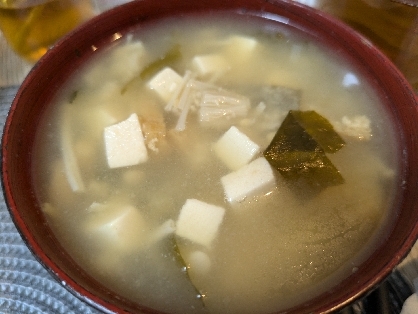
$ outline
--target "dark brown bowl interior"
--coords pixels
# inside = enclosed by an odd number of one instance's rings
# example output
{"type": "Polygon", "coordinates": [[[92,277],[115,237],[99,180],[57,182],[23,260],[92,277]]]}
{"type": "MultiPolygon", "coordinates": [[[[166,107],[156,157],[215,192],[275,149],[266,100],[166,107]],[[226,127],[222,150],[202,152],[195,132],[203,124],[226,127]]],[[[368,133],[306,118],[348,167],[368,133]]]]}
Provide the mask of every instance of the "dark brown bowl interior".
{"type": "Polygon", "coordinates": [[[290,1],[256,0],[202,0],[198,1],[182,0],[161,1],[149,0],[138,0],[110,11],[94,19],[62,40],[40,60],[23,83],[13,103],[6,123],[2,140],[2,182],[7,203],[14,221],[24,240],[35,255],[69,290],[89,303],[106,311],[155,313],[149,310],[122,298],[94,280],[77,265],[60,245],[46,223],[35,197],[31,175],[31,153],[38,122],[50,100],[73,71],[94,54],[93,45],[99,48],[111,43],[114,33],[127,31],[131,27],[172,14],[205,13],[224,9],[235,14],[257,15],[282,23],[288,19],[287,24],[308,33],[334,51],[350,59],[370,81],[383,100],[382,110],[387,110],[391,116],[397,130],[400,145],[401,175],[397,200],[397,206],[394,210],[395,224],[381,244],[366,262],[359,267],[358,271],[329,291],[308,302],[291,309],[286,313],[311,313],[328,312],[340,308],[369,291],[385,278],[408,252],[418,236],[418,162],[418,117],[415,96],[410,86],[391,62],[363,38],[346,26],[321,13],[290,1]]]}

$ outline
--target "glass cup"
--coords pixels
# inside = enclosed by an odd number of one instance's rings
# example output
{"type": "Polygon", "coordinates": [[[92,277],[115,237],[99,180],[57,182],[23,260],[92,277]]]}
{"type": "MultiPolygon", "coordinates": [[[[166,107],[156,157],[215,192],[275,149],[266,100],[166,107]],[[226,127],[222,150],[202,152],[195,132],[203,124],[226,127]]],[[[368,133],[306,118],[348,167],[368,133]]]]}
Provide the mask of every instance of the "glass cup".
{"type": "Polygon", "coordinates": [[[51,45],[64,35],[83,22],[94,16],[95,12],[94,7],[92,2],[88,0],[0,0],[0,28],[5,38],[15,52],[28,61],[35,62],[44,54],[51,45]]]}

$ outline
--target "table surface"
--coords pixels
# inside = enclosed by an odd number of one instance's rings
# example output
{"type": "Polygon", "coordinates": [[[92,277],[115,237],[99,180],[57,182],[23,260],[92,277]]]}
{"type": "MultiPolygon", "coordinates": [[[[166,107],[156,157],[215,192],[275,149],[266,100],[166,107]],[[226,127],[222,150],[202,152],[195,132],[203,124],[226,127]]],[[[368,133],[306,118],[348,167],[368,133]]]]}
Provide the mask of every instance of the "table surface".
{"type": "MultiPolygon", "coordinates": [[[[101,313],[100,311],[79,300],[63,287],[34,257],[23,242],[12,221],[1,193],[0,194],[0,313],[101,313]]],[[[340,19],[364,35],[386,54],[403,73],[413,87],[418,93],[418,0],[411,0],[417,7],[409,6],[389,0],[300,0],[298,1],[326,12],[340,19]]],[[[415,245],[410,254],[384,282],[371,294],[342,310],[340,314],[357,314],[380,313],[385,314],[400,313],[404,300],[415,291],[413,282],[418,276],[418,245],[415,245]]],[[[11,102],[20,84],[33,65],[26,62],[20,58],[11,50],[0,32],[0,126],[2,130],[11,102]]],[[[98,13],[128,0],[96,0],[95,3],[98,13]]]]}

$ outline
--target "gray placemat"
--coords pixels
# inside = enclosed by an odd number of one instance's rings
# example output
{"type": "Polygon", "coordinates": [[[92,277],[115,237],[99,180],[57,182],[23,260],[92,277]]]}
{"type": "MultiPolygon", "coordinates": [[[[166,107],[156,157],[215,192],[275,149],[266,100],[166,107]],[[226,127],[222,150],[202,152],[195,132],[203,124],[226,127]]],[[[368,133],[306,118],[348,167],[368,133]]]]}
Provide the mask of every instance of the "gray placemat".
{"type": "MultiPolygon", "coordinates": [[[[11,219],[3,198],[3,191],[0,191],[0,308],[0,313],[14,314],[61,313],[78,313],[95,314],[100,312],[78,299],[61,285],[34,257],[24,243],[11,219]]],[[[3,129],[4,124],[10,105],[17,90],[17,87],[4,87],[0,89],[0,128],[3,129]]]]}

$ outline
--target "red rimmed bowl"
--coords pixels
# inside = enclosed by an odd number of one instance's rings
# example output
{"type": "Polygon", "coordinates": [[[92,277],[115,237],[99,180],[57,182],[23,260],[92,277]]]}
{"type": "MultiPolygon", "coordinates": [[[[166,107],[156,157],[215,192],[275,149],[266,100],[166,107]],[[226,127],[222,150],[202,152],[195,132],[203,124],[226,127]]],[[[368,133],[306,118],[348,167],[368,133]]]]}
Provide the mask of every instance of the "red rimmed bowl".
{"type": "Polygon", "coordinates": [[[6,201],[13,219],[25,242],[42,264],[76,296],[102,310],[112,312],[155,313],[150,309],[121,297],[99,283],[81,268],[62,247],[48,226],[35,196],[32,176],[32,152],[37,126],[48,105],[72,73],[94,55],[94,51],[113,43],[115,33],[123,33],[131,28],[153,20],[175,15],[188,14],[202,14],[212,11],[227,11],[235,14],[254,15],[296,28],[325,44],[328,48],[353,60],[370,81],[383,102],[382,106],[388,111],[398,133],[400,168],[399,190],[396,197],[395,220],[387,236],[365,262],[361,264],[355,272],[326,292],[310,300],[289,309],[285,313],[320,313],[331,312],[341,308],[375,288],[408,253],[418,236],[418,168],[415,163],[418,158],[418,118],[416,97],[412,89],[394,65],[368,41],[346,26],[322,13],[291,1],[241,0],[204,0],[196,2],[185,0],[174,0],[162,3],[151,0],[140,0],[129,3],[98,16],[64,38],[37,63],[20,88],[13,103],[5,125],[2,141],[2,180],[6,201]]]}

